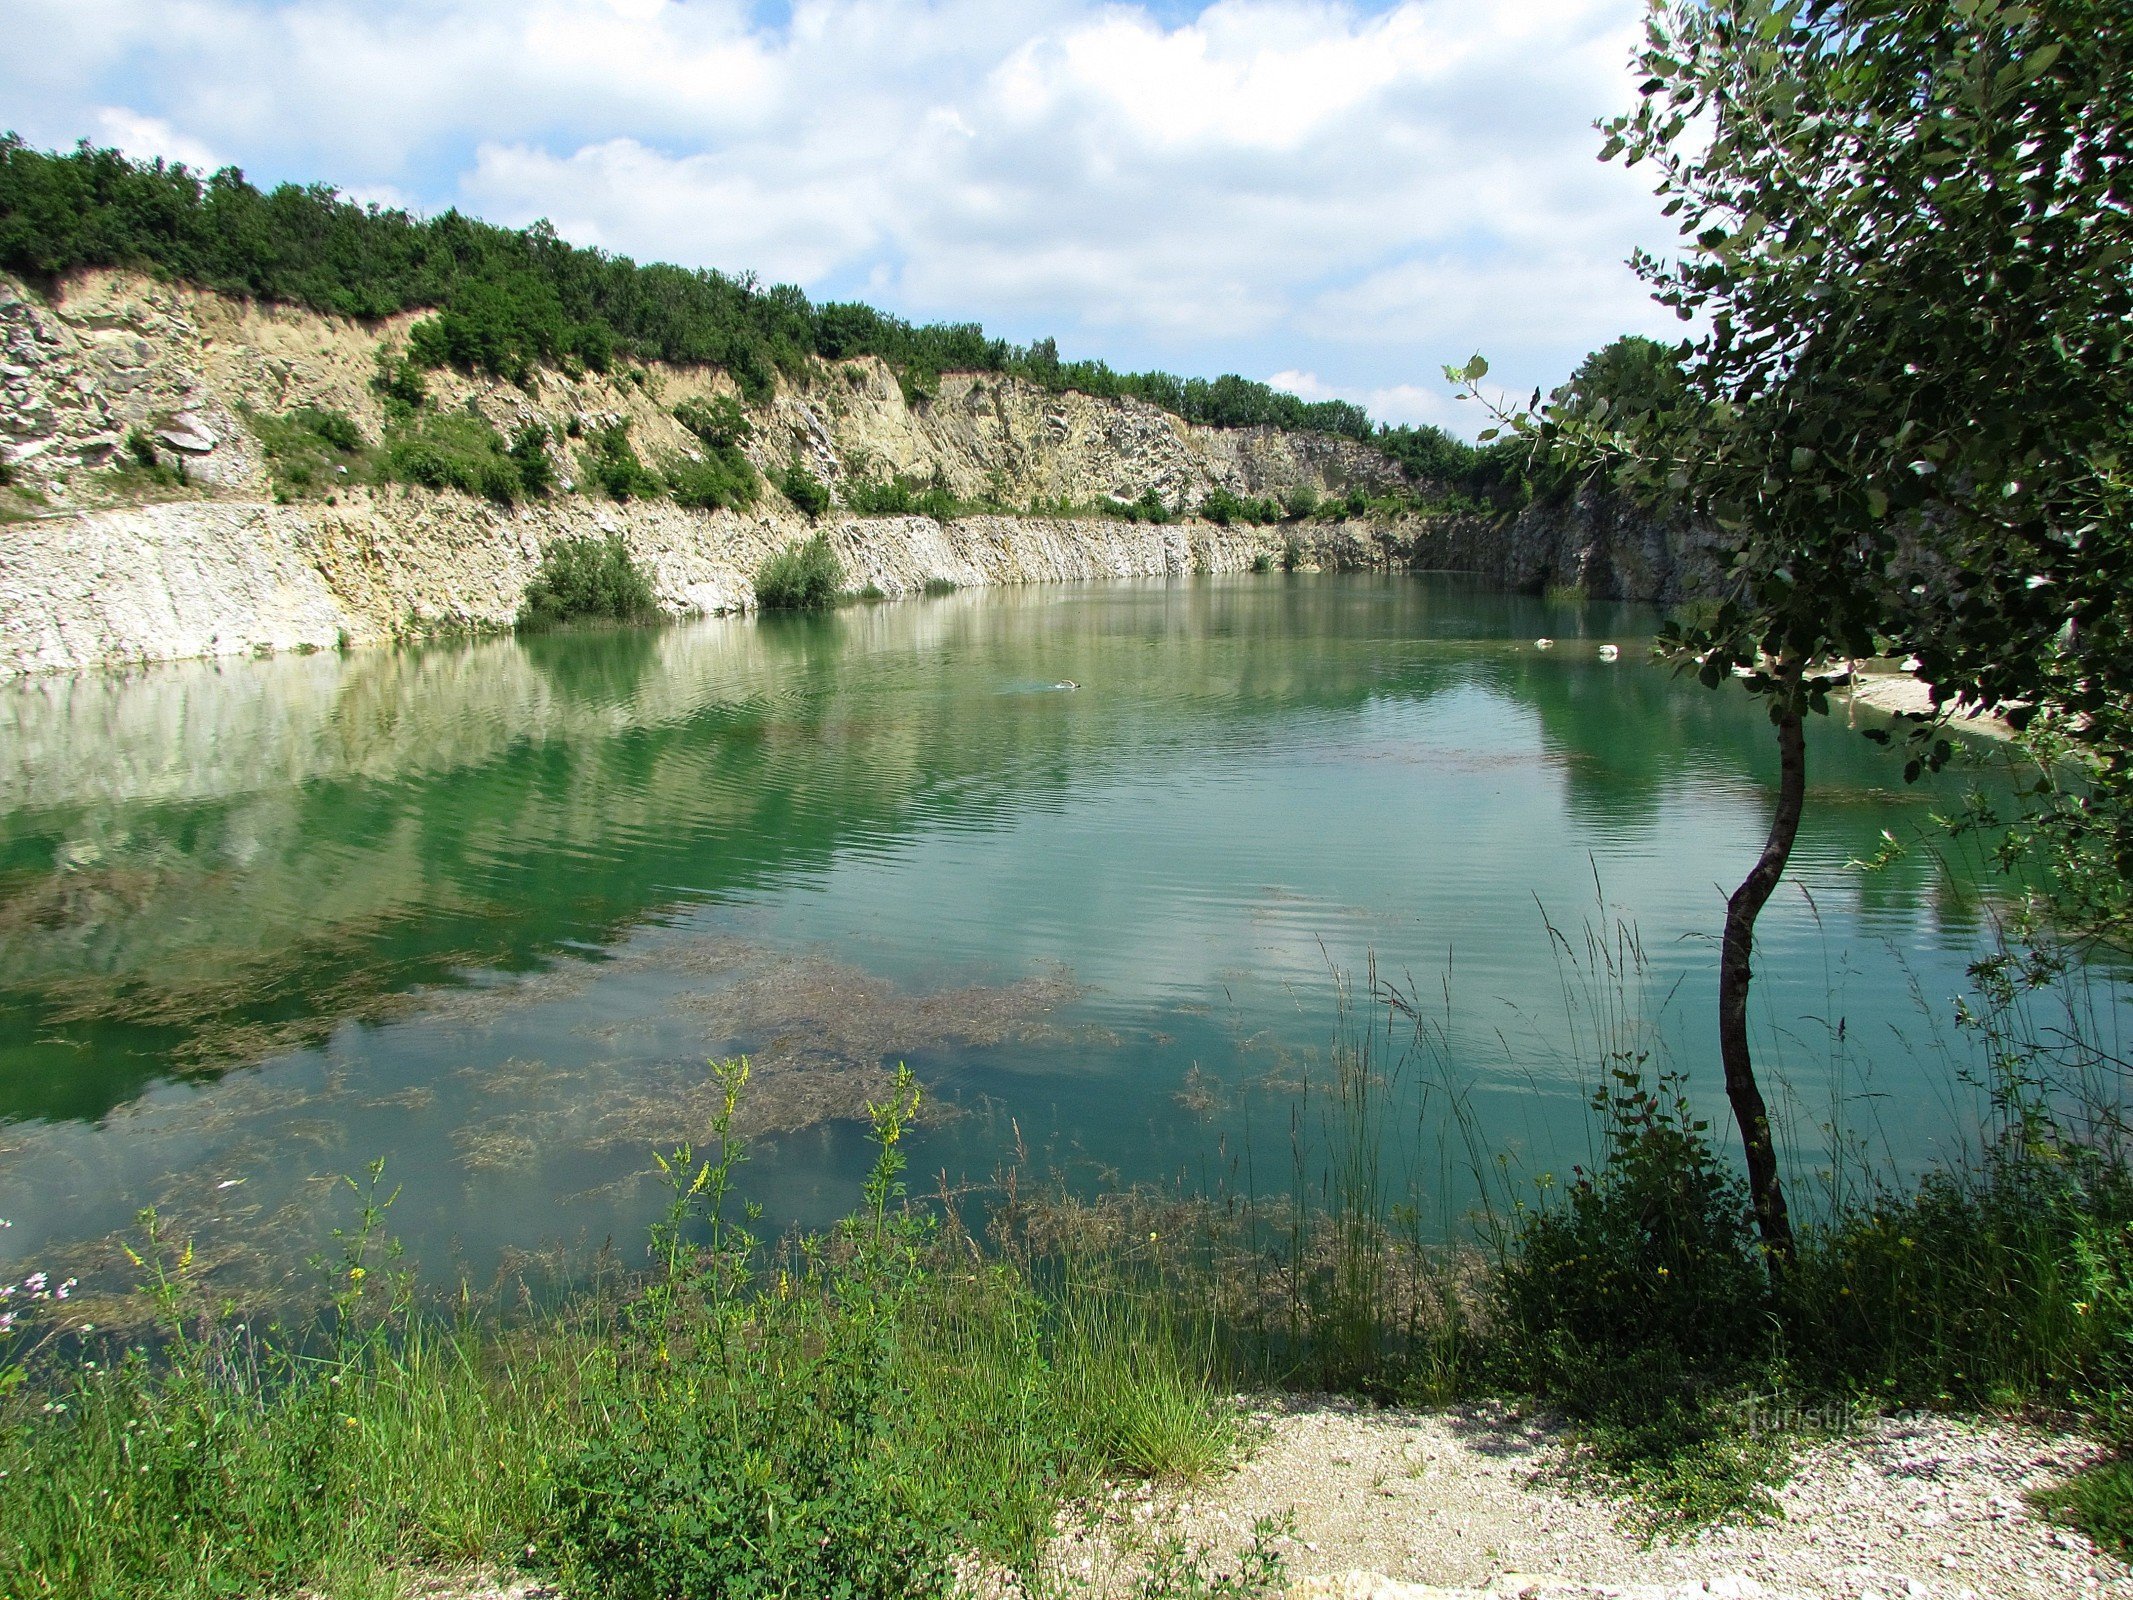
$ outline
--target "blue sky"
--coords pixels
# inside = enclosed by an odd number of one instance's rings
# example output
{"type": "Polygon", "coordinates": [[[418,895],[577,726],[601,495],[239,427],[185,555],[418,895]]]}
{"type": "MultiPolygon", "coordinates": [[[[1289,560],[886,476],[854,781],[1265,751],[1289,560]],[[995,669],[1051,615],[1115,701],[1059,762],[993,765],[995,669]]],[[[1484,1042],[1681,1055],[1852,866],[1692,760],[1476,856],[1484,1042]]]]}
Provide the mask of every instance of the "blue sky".
{"type": "Polygon", "coordinates": [[[1598,164],[1592,121],[1628,106],[1640,0],[1418,0],[1367,6],[1288,0],[1106,4],[1078,0],[10,0],[12,48],[0,65],[0,121],[44,146],[90,140],[209,166],[237,164],[258,182],[326,180],[362,198],[519,224],[546,215],[567,237],[620,252],[796,281],[817,298],[860,297],[914,319],[975,319],[1016,340],[1054,334],[1065,353],[1207,375],[1233,369],[1310,395],[1356,398],[1390,421],[1436,421],[1470,434],[1483,420],[1452,400],[1439,369],[1480,349],[1511,391],[1558,382],[1584,352],[1620,332],[1673,329],[1623,263],[1633,245],[1665,250],[1674,236],[1638,175],[1598,164]]]}

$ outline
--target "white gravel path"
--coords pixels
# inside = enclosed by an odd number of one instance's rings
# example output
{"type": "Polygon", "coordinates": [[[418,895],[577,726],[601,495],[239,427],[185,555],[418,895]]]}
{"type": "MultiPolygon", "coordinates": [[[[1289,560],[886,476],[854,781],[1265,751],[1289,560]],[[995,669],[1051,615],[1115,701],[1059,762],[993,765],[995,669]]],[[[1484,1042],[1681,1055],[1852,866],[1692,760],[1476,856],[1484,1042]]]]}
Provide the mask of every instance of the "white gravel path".
{"type": "Polygon", "coordinates": [[[1547,1428],[1492,1405],[1429,1411],[1377,1410],[1331,1399],[1263,1403],[1264,1441],[1236,1473],[1172,1504],[1128,1501],[1095,1525],[1062,1537],[1060,1575],[1117,1593],[1124,1568],[1109,1554],[1125,1527],[1172,1525],[1190,1541],[1227,1552],[1242,1546],[1256,1517],[1293,1513],[1295,1530],[1282,1544],[1298,1600],[1434,1600],[1455,1595],[1621,1596],[1644,1600],[1704,1594],[1815,1600],[2025,1600],[2088,1594],[2133,1595],[2133,1570],[2029,1510],[2025,1493],[2061,1479],[2100,1454],[2090,1442],[2002,1422],[1923,1417],[1881,1419],[1802,1454],[1792,1480],[1778,1491],[1781,1521],[1709,1530],[1688,1542],[1645,1549],[1616,1525],[1620,1505],[1535,1477],[1553,1457],[1557,1437],[1547,1428]]]}

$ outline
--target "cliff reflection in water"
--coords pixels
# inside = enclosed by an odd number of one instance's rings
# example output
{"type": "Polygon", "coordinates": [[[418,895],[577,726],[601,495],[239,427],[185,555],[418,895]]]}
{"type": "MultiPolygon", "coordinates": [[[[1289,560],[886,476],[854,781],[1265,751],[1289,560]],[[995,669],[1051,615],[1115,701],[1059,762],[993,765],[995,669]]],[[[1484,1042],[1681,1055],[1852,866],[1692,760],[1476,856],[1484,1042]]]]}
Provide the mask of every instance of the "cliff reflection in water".
{"type": "MultiPolygon", "coordinates": [[[[819,1159],[785,1141],[779,1177],[795,1215],[843,1181],[841,1119],[897,1058],[925,1064],[942,1095],[1056,1135],[1060,1157],[1150,1177],[1205,1154],[1244,1101],[1201,1091],[1306,1062],[1332,1032],[1329,968],[1454,972],[1474,1025],[1469,1058],[1506,1141],[1537,1147],[1575,1124],[1576,1068],[1547,1012],[1559,978],[1534,902],[1573,922],[1601,882],[1639,923],[1676,1008],[1698,1015],[1718,897],[1759,843],[1769,736],[1744,694],[1713,695],[1638,661],[1655,617],[1630,607],[1555,608],[1450,580],[1267,577],[1000,590],[832,614],[159,669],[124,678],[30,681],[0,690],[0,1115],[1,1215],[46,1183],[50,1237],[105,1229],[214,1162],[246,1177],[298,1150],[307,1174],[420,1156],[420,1224],[481,1253],[563,1232],[557,1200],[624,1181],[653,1137],[686,1136],[690,1115],[633,1120],[617,1107],[690,1103],[706,1050],[753,1049],[794,1072],[780,1126],[825,1128],[819,1159]]],[[[1862,885],[1849,864],[1927,803],[1864,741],[1821,727],[1800,874],[1821,903],[1775,906],[1762,943],[1773,1029],[1830,1010],[1830,951],[1874,979],[1836,998],[1879,1025],[1903,1021],[1905,962],[1956,984],[1972,936],[1966,899],[1915,861],[1862,885]]],[[[987,1166],[992,1124],[982,1114],[927,1134],[939,1159],[987,1166]]]]}

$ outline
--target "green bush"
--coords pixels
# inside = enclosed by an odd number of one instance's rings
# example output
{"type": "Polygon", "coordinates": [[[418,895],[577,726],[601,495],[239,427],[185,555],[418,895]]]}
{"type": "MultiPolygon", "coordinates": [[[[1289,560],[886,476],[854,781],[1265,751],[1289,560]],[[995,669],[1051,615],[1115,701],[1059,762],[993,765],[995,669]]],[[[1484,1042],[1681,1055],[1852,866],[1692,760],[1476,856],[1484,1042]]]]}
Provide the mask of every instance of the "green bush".
{"type": "Polygon", "coordinates": [[[376,367],[371,386],[383,401],[389,417],[403,418],[423,408],[428,402],[427,381],[421,369],[405,357],[395,357],[383,348],[376,355],[376,367]]]}
{"type": "Polygon", "coordinates": [[[1767,1485],[1783,1457],[1780,1439],[1740,1428],[1736,1408],[1748,1385],[1781,1370],[1779,1329],[1743,1183],[1719,1160],[1677,1077],[1646,1088],[1637,1065],[1618,1063],[1593,1103],[1606,1143],[1598,1172],[1577,1171],[1558,1200],[1523,1212],[1490,1289],[1497,1329],[1489,1359],[1499,1383],[1552,1400],[1578,1427],[1577,1463],[1635,1491],[1649,1532],[1664,1524],[1771,1514],[1767,1485]]]}
{"type": "Polygon", "coordinates": [[[811,517],[819,516],[831,506],[831,493],[828,486],[807,469],[796,453],[778,480],[778,489],[795,507],[811,517]]]}
{"type": "Polygon", "coordinates": [[[730,396],[720,396],[708,401],[693,399],[684,400],[673,408],[672,414],[679,423],[708,447],[715,450],[730,449],[744,444],[753,437],[754,429],[739,401],[730,396]]]}
{"type": "Polygon", "coordinates": [[[1108,497],[1099,507],[1105,515],[1137,523],[1166,524],[1174,519],[1171,509],[1152,488],[1145,488],[1138,497],[1130,502],[1108,497]]]}
{"type": "Polygon", "coordinates": [[[818,533],[771,556],[756,571],[754,582],[758,607],[768,610],[822,610],[835,604],[842,590],[844,578],[842,566],[825,533],[818,533]]]}
{"type": "Polygon", "coordinates": [[[698,462],[676,457],[665,462],[661,469],[667,489],[678,505],[695,509],[714,510],[727,507],[745,509],[756,503],[760,482],[751,464],[736,452],[712,455],[698,462]]]}
{"type": "Polygon", "coordinates": [[[560,539],[545,550],[539,567],[526,587],[518,619],[520,629],[537,629],[575,620],[639,621],[657,614],[656,593],[619,535],[610,534],[603,538],[587,536],[560,539]]]}
{"type": "Polygon", "coordinates": [[[678,504],[696,509],[748,508],[757,501],[761,479],[740,446],[753,435],[753,428],[738,402],[728,395],[711,401],[685,400],[675,407],[672,415],[700,441],[706,454],[699,461],[677,458],[662,464],[666,484],[678,504]]]}
{"type": "Polygon", "coordinates": [[[2133,1174],[2118,1157],[2067,1137],[2041,1117],[1989,1148],[1975,1171],[1931,1171],[1910,1192],[1876,1191],[1837,1217],[1804,1231],[1798,1259],[1782,1285],[1781,1304],[1803,1376],[1831,1386],[1862,1382],[1897,1404],[1998,1404],[2034,1401],[2086,1410],[2123,1447],[2133,1447],[2133,1174]]]}
{"type": "MultiPolygon", "coordinates": [[[[323,492],[349,482],[372,482],[377,478],[377,459],[354,420],[337,410],[300,406],[280,415],[246,411],[245,421],[261,445],[275,488],[290,499],[323,492]]],[[[147,445],[150,463],[155,452],[145,433],[128,445],[138,459],[141,445],[147,445]]]]}
{"type": "Polygon", "coordinates": [[[873,481],[858,473],[847,479],[840,491],[847,506],[859,515],[921,515],[945,521],[965,513],[966,506],[948,487],[943,477],[937,471],[931,482],[924,484],[906,475],[898,474],[885,481],[873,481]]]}
{"type": "Polygon", "coordinates": [[[577,1588],[609,1600],[667,1600],[671,1597],[812,1596],[870,1600],[937,1595],[947,1587],[950,1530],[927,1514],[922,1492],[928,1466],[884,1435],[899,1396],[888,1352],[840,1317],[813,1318],[819,1349],[784,1331],[768,1361],[707,1361],[680,1381],[621,1396],[614,1425],[561,1470],[557,1544],[577,1588]]]}
{"type": "Polygon", "coordinates": [[[1222,526],[1237,522],[1263,525],[1280,522],[1283,518],[1282,506],[1274,500],[1239,497],[1227,488],[1217,488],[1203,498],[1198,508],[1198,516],[1222,526]]]}
{"type": "Polygon", "coordinates": [[[1655,1354],[1684,1372],[1729,1379],[1765,1354],[1771,1326],[1768,1289],[1744,1189],[1712,1149],[1706,1123],[1694,1117],[1678,1078],[1647,1088],[1634,1068],[1623,1064],[1594,1101],[1607,1144],[1598,1172],[1577,1171],[1557,1202],[1524,1212],[1516,1241],[1495,1284],[1496,1314],[1519,1334],[1507,1351],[1521,1385],[1537,1393],[1575,1397],[1618,1365],[1649,1366],[1655,1354]]]}
{"type": "Polygon", "coordinates": [[[1311,486],[1305,485],[1292,488],[1282,495],[1281,502],[1286,517],[1291,520],[1305,520],[1315,515],[1319,510],[1322,498],[1318,490],[1311,486]]]}
{"type": "Polygon", "coordinates": [[[551,491],[555,481],[554,468],[547,449],[552,432],[546,425],[538,422],[529,422],[521,427],[514,437],[508,453],[517,469],[521,487],[529,497],[542,497],[551,491]]]}
{"type": "Polygon", "coordinates": [[[584,476],[614,500],[625,502],[634,499],[655,498],[666,492],[667,480],[643,465],[629,440],[630,423],[625,419],[592,432],[579,456],[584,476]]]}
{"type": "Polygon", "coordinates": [[[387,479],[434,489],[455,489],[508,507],[526,495],[523,466],[493,427],[472,412],[440,413],[427,411],[410,415],[388,427],[383,453],[382,474],[387,479]]]}
{"type": "Polygon", "coordinates": [[[936,576],[927,578],[922,587],[922,594],[927,597],[942,597],[957,592],[960,586],[955,580],[942,576],[936,576]]]}

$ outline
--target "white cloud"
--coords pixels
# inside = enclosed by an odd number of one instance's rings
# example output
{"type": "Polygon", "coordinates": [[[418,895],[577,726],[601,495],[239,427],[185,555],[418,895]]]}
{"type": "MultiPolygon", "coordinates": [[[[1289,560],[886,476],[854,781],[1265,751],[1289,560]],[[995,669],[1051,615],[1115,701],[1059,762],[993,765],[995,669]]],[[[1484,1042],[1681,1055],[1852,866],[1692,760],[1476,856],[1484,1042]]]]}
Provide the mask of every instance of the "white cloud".
{"type": "Polygon", "coordinates": [[[1324,381],[1315,372],[1292,370],[1276,372],[1264,380],[1271,386],[1310,401],[1340,399],[1364,406],[1376,420],[1393,424],[1430,424],[1463,434],[1485,425],[1471,402],[1462,403],[1451,384],[1440,381],[1433,384],[1397,384],[1364,389],[1344,388],[1324,381]]]}
{"type": "Polygon", "coordinates": [[[1291,369],[1396,415],[1473,427],[1465,412],[1439,412],[1438,366],[1483,348],[1513,384],[1552,383],[1592,344],[1655,319],[1622,261],[1633,243],[1666,244],[1654,202],[1630,173],[1597,165],[1591,120],[1626,106],[1638,0],[1404,0],[1369,12],[1332,0],[1220,0],[1180,23],[1106,0],[795,0],[788,26],[761,27],[743,0],[19,0],[18,33],[46,40],[34,62],[0,63],[0,94],[27,107],[22,131],[58,144],[85,132],[137,153],[235,159],[257,175],[314,179],[522,223],[546,215],[569,237],[637,256],[756,271],[825,294],[864,293],[911,317],[979,318],[1017,337],[1055,331],[1072,353],[1200,371],[1291,369]]]}
{"type": "Polygon", "coordinates": [[[182,164],[198,172],[213,172],[224,164],[207,144],[177,131],[164,119],[141,115],[126,107],[98,107],[92,139],[99,145],[118,149],[136,160],[161,160],[182,164]]]}

